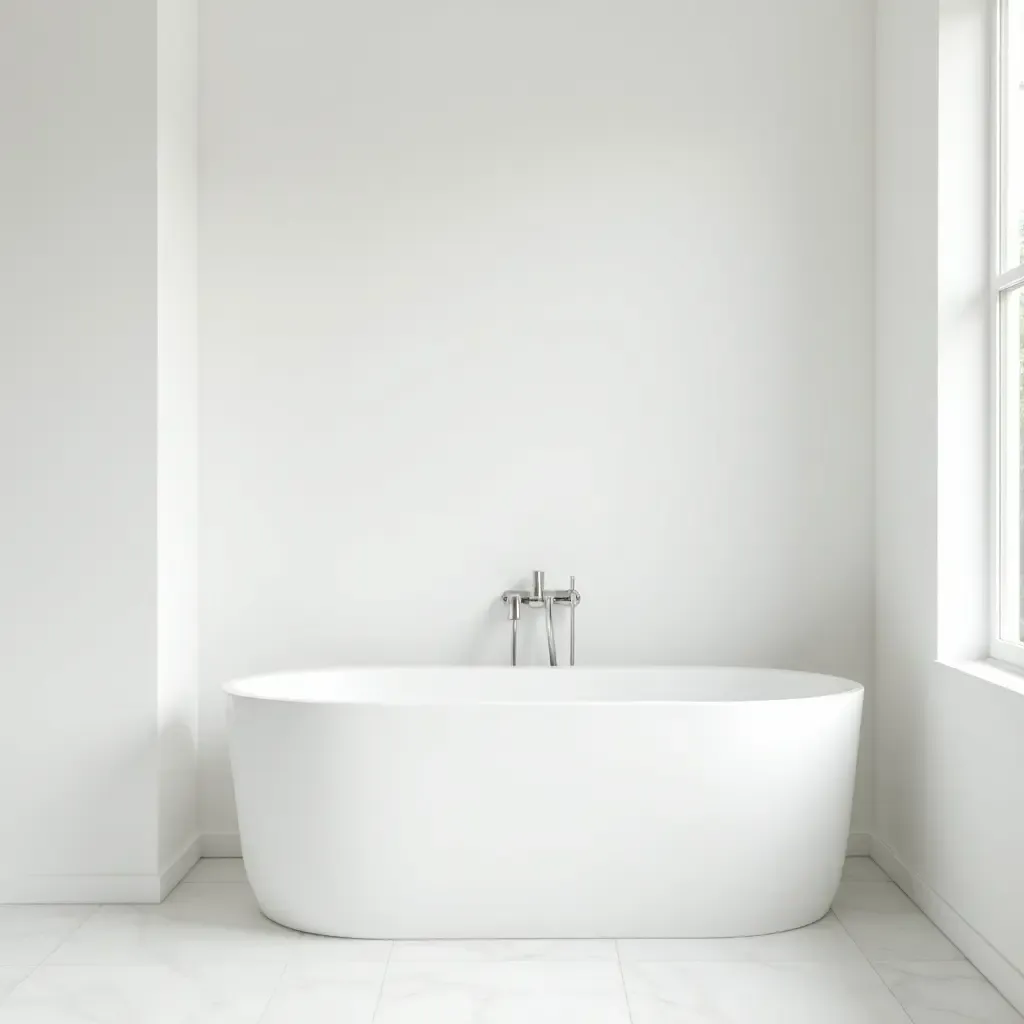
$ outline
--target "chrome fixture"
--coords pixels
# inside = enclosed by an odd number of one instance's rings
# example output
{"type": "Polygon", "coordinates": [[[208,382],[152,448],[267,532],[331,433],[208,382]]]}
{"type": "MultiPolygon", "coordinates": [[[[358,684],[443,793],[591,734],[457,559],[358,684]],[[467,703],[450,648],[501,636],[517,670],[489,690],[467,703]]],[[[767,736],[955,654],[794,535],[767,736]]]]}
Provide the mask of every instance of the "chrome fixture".
{"type": "Polygon", "coordinates": [[[514,594],[505,598],[509,606],[509,618],[512,623],[512,632],[511,663],[514,667],[517,663],[517,651],[518,629],[521,611],[521,599],[518,594],[514,594]]]}
{"type": "Polygon", "coordinates": [[[509,611],[508,617],[512,624],[511,664],[515,666],[517,662],[518,629],[522,606],[545,609],[549,662],[550,666],[557,666],[557,661],[553,617],[554,605],[568,605],[570,609],[570,666],[575,665],[575,610],[581,599],[579,592],[575,588],[575,576],[570,576],[569,589],[546,591],[544,587],[545,573],[541,571],[534,571],[532,588],[528,590],[507,590],[502,595],[502,601],[508,605],[509,611]]]}

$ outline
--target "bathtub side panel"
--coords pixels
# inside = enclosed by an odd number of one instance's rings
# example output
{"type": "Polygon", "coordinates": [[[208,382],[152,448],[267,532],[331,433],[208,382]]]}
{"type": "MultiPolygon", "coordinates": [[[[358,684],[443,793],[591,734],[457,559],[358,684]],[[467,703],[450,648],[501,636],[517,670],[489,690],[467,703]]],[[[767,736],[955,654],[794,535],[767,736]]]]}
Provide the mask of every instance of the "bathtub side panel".
{"type": "Polygon", "coordinates": [[[652,936],[718,936],[762,933],[800,926],[825,914],[834,895],[845,854],[853,789],[861,694],[853,693],[815,700],[709,704],[554,704],[427,706],[315,705],[232,698],[231,749],[244,855],[255,893],[268,916],[302,930],[357,937],[394,938],[652,936]]]}

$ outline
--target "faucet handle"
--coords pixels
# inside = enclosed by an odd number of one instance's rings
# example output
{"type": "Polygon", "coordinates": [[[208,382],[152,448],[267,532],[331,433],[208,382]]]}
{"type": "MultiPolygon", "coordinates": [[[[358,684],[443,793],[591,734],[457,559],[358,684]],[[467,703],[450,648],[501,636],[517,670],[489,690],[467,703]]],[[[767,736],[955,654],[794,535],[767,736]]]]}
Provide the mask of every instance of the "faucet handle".
{"type": "Polygon", "coordinates": [[[514,622],[520,620],[521,610],[521,597],[517,594],[510,594],[506,597],[509,608],[508,619],[514,622]]]}

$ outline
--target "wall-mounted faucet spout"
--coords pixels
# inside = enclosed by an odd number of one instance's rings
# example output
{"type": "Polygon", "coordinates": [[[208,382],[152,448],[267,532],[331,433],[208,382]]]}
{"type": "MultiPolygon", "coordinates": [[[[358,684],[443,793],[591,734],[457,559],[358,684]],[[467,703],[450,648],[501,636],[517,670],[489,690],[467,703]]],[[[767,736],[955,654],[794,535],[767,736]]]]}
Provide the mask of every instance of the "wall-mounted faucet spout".
{"type": "Polygon", "coordinates": [[[517,649],[518,631],[521,609],[521,598],[517,595],[513,595],[508,598],[509,616],[508,616],[512,623],[511,660],[512,667],[517,665],[517,649]]]}
{"type": "Polygon", "coordinates": [[[509,607],[509,618],[512,623],[512,666],[517,665],[517,649],[518,627],[522,606],[544,608],[549,660],[551,667],[557,666],[557,659],[553,615],[554,605],[568,605],[570,609],[570,665],[575,665],[575,610],[581,599],[579,592],[575,589],[575,577],[571,576],[569,590],[545,590],[545,572],[536,569],[533,573],[532,587],[528,590],[507,590],[502,595],[502,599],[509,607]]]}

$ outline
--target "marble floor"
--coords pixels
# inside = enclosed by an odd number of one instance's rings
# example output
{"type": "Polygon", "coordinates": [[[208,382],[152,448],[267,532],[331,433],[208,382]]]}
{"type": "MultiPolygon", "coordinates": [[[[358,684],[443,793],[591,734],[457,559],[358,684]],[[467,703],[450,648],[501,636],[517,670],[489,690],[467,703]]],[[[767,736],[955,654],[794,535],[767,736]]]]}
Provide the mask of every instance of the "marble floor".
{"type": "Polygon", "coordinates": [[[1024,1024],[1017,1014],[869,858],[850,858],[833,912],[806,929],[764,937],[724,940],[377,942],[315,938],[279,928],[259,914],[239,860],[202,860],[161,906],[78,907],[0,906],[0,1024],[575,1024],[965,1024],[1024,1024]]]}

